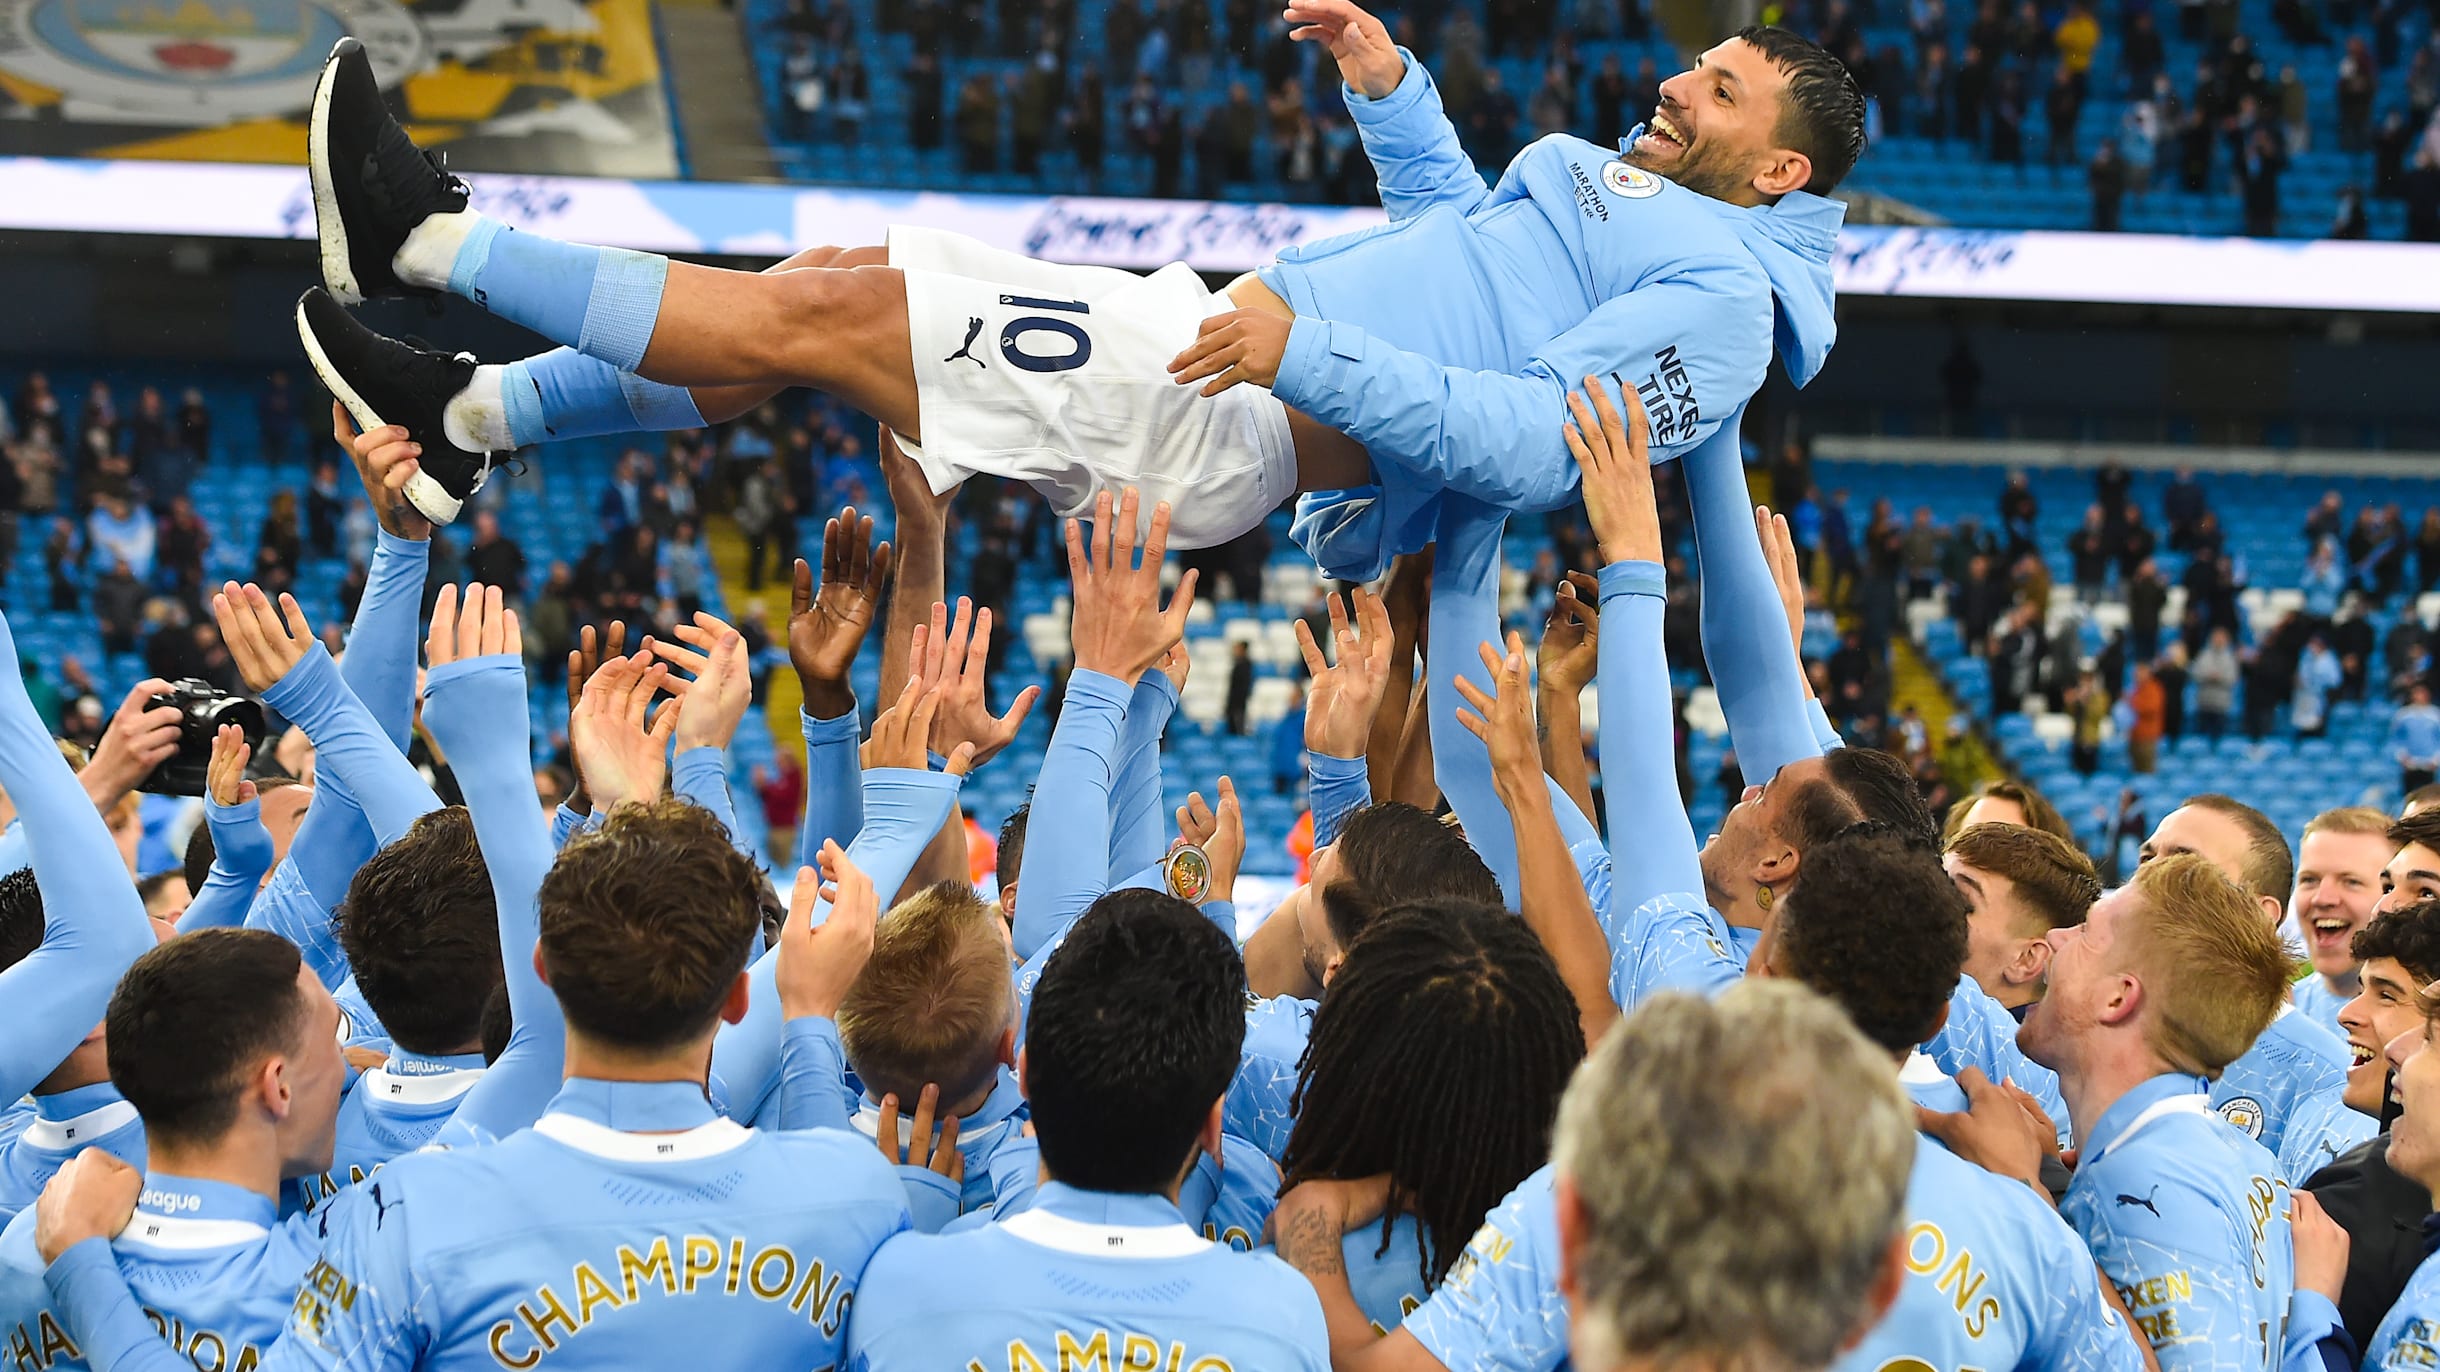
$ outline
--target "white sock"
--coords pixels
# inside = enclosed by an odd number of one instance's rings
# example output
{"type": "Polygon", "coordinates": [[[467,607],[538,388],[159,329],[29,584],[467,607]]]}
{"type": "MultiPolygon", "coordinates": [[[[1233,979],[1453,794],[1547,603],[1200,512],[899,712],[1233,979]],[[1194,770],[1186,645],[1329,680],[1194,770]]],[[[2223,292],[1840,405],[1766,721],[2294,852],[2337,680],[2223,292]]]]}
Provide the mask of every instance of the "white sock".
{"type": "Polygon", "coordinates": [[[475,210],[465,210],[430,214],[409,233],[393,258],[392,269],[406,284],[429,289],[446,288],[459,251],[481,218],[475,210]]]}
{"type": "Polygon", "coordinates": [[[504,396],[503,380],[506,368],[499,365],[479,365],[468,385],[444,404],[444,434],[451,443],[464,450],[480,453],[514,448],[504,396]]]}

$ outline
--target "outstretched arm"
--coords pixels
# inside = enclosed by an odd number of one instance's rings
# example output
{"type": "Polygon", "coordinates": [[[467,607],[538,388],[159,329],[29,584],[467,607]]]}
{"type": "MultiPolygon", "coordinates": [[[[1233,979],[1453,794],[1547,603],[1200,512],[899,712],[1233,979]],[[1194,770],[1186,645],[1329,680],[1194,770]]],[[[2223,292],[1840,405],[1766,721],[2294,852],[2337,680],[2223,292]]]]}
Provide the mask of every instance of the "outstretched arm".
{"type": "Polygon", "coordinates": [[[1381,20],[1347,0],[1291,0],[1286,9],[1292,39],[1321,43],[1338,63],[1348,109],[1376,171],[1382,203],[1394,221],[1440,204],[1468,211],[1487,198],[1491,191],[1447,116],[1429,72],[1413,54],[1395,45],[1381,20]]]}
{"type": "Polygon", "coordinates": [[[1819,755],[1825,748],[1815,722],[1828,723],[1811,697],[1794,642],[1801,631],[1801,587],[1796,585],[1793,545],[1775,555],[1767,554],[1748,498],[1738,434],[1744,410],[1740,407],[1707,441],[1679,461],[1691,502],[1702,578],[1701,632],[1706,656],[1744,778],[1750,784],[1766,783],[1783,764],[1819,755]],[[1796,595],[1795,624],[1791,626],[1786,595],[1796,595]]]}
{"type": "Polygon", "coordinates": [[[259,796],[254,783],[243,778],[252,751],[241,727],[231,724],[218,728],[208,769],[205,818],[215,853],[207,878],[177,922],[180,935],[205,928],[238,926],[244,922],[262,878],[272,865],[273,843],[259,816],[259,796]]]}
{"type": "MultiPolygon", "coordinates": [[[[425,723],[453,764],[493,888],[505,980],[514,1027],[506,1050],[458,1105],[452,1120],[496,1138],[532,1124],[560,1086],[565,1047],[564,1022],[557,1003],[534,966],[539,937],[538,891],[555,857],[544,820],[534,802],[529,757],[530,722],[519,624],[496,588],[475,588],[461,612],[455,588],[444,588],[435,604],[429,646],[425,723]]],[[[616,659],[596,681],[624,673],[639,679],[646,674],[629,659],[616,659]]],[[[581,738],[592,722],[580,712],[570,729],[581,738]]]]}
{"type": "Polygon", "coordinates": [[[1113,788],[1109,879],[1113,884],[1161,860],[1167,848],[1167,823],[1161,807],[1163,780],[1159,745],[1177,706],[1188,671],[1188,657],[1183,639],[1165,655],[1159,670],[1147,671],[1138,681],[1126,711],[1119,751],[1118,776],[1113,788]]]}
{"type": "MultiPolygon", "coordinates": [[[[0,686],[0,785],[19,807],[45,912],[42,942],[0,976],[0,1100],[15,1100],[51,1073],[102,1018],[112,991],[128,966],[154,943],[152,930],[112,836],[37,714],[18,673],[8,672],[0,686]]],[[[17,649],[4,618],[0,618],[0,661],[16,662],[17,649]]]]}
{"type": "Polygon", "coordinates": [[[889,578],[895,552],[890,542],[872,543],[873,519],[848,505],[825,523],[819,586],[808,563],[798,559],[793,570],[787,648],[805,700],[799,721],[807,748],[805,805],[798,866],[813,867],[826,842],[851,843],[865,824],[858,752],[861,725],[849,677],[889,578]]]}
{"type": "Polygon", "coordinates": [[[1336,661],[1326,656],[1307,622],[1300,619],[1294,627],[1309,679],[1305,735],[1316,850],[1333,842],[1348,816],[1372,802],[1367,753],[1384,698],[1394,689],[1404,691],[1408,683],[1392,684],[1397,648],[1389,610],[1381,598],[1360,587],[1348,594],[1354,613],[1336,595],[1326,598],[1336,661]]]}

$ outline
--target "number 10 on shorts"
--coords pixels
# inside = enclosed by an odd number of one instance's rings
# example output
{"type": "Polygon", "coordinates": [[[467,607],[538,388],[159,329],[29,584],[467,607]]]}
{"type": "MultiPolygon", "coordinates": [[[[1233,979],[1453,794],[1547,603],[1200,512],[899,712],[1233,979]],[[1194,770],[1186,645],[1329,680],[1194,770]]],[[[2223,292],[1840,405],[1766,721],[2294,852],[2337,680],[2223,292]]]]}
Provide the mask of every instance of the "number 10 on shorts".
{"type": "MultiPolygon", "coordinates": [[[[1023,370],[1039,373],[1057,373],[1085,365],[1092,353],[1092,340],[1078,324],[1051,314],[1026,314],[1010,320],[1000,334],[999,347],[1008,364],[1023,370]],[[1067,341],[1068,349],[1065,353],[1043,354],[1021,350],[1019,342],[1036,333],[1057,335],[1067,341]]],[[[1084,301],[1050,299],[1004,294],[999,296],[1000,305],[1033,310],[1082,315],[1091,313],[1084,301]]]]}

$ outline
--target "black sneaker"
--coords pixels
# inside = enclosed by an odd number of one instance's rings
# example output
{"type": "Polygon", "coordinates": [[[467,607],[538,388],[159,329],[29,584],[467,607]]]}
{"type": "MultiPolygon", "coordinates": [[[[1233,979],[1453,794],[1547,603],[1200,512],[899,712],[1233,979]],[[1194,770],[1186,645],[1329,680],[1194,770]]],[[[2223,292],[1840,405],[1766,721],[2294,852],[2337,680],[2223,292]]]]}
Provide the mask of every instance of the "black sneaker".
{"type": "Polygon", "coordinates": [[[304,350],[317,377],[354,420],[360,432],[391,424],[402,426],[422,448],[419,472],[408,480],[403,493],[414,507],[438,526],[456,519],[464,501],[483,485],[493,468],[493,455],[462,450],[448,439],[443,418],[446,404],[472,381],[477,363],[471,354],[450,355],[419,349],[375,333],[353,318],[329,293],[315,287],[304,294],[297,307],[297,325],[304,350]]]}
{"type": "Polygon", "coordinates": [[[309,160],[324,285],[342,304],[359,304],[369,297],[430,293],[401,283],[391,264],[406,236],[430,214],[463,210],[468,204],[468,187],[443,169],[440,155],[417,148],[389,111],[359,40],[344,37],[335,44],[320,77],[309,114],[309,160]]]}

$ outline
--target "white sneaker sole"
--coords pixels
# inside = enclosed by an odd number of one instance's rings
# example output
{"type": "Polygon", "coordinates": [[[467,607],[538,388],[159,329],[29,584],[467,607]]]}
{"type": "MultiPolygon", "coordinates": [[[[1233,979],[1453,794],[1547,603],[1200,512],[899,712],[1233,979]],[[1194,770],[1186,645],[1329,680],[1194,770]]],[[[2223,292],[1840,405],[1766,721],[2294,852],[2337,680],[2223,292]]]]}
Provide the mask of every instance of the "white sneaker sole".
{"type": "Polygon", "coordinates": [[[326,62],[316,87],[310,113],[308,136],[309,170],[315,213],[321,272],[325,289],[343,305],[355,306],[365,302],[348,255],[347,235],[337,202],[329,165],[329,113],[338,56],[336,49],[326,62]]]}
{"type": "MultiPolygon", "coordinates": [[[[387,424],[364,400],[331,363],[309,323],[301,302],[295,311],[299,337],[315,375],[351,416],[360,434],[387,424]]],[[[436,525],[449,525],[458,517],[463,504],[434,479],[418,469],[406,482],[403,493],[414,507],[436,525]]]]}

